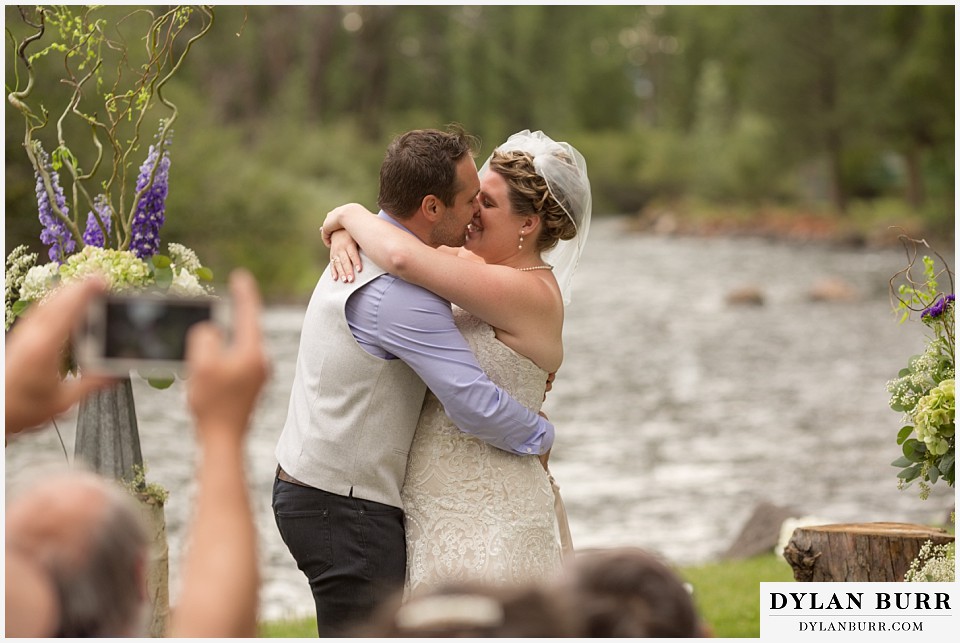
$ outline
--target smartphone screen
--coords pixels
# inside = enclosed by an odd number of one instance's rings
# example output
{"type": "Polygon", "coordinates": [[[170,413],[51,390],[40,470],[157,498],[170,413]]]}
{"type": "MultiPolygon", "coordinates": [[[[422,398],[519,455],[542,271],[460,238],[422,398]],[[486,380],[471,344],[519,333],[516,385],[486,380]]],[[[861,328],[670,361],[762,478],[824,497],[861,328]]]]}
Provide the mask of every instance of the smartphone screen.
{"type": "Polygon", "coordinates": [[[107,300],[105,314],[104,357],[108,359],[120,359],[181,361],[185,358],[187,332],[194,323],[211,320],[211,309],[209,303],[190,300],[164,299],[115,298],[107,300]]]}
{"type": "Polygon", "coordinates": [[[186,339],[190,328],[198,322],[213,321],[229,332],[229,313],[227,303],[221,298],[189,298],[169,297],[150,294],[111,294],[92,301],[87,310],[86,323],[79,329],[75,344],[79,366],[94,372],[122,375],[133,369],[180,372],[186,356],[186,339]]]}

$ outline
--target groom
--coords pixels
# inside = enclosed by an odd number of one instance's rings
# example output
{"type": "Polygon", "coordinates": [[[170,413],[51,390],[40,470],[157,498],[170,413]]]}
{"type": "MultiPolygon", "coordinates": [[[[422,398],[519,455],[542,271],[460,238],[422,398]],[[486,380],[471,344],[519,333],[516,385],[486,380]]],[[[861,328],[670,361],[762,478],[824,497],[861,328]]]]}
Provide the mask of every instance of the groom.
{"type": "MultiPolygon", "coordinates": [[[[455,324],[449,303],[433,293],[388,274],[364,256],[362,269],[351,284],[335,283],[326,270],[315,289],[306,312],[287,418],[275,452],[279,463],[273,491],[273,508],[280,534],[310,585],[315,600],[319,636],[341,636],[368,613],[384,596],[403,585],[406,565],[403,512],[400,495],[409,451],[427,387],[440,399],[447,414],[461,430],[502,449],[524,455],[545,453],[554,443],[554,426],[512,398],[487,378],[455,324]]],[[[448,132],[418,129],[401,135],[389,145],[380,171],[379,216],[435,247],[463,245],[467,225],[478,211],[479,180],[470,139],[459,127],[448,132]]]]}

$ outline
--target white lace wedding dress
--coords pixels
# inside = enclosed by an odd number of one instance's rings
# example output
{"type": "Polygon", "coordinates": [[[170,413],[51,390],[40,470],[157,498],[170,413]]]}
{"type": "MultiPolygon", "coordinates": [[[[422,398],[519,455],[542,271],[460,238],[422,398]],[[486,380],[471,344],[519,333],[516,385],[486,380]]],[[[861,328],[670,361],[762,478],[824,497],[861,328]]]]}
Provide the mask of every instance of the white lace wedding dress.
{"type": "MultiPolygon", "coordinates": [[[[554,492],[548,475],[536,456],[522,456],[503,451],[460,431],[445,414],[437,398],[428,391],[412,446],[402,495],[406,523],[407,569],[405,594],[451,582],[473,580],[502,584],[542,580],[560,571],[561,551],[554,492]]],[[[492,327],[454,305],[454,318],[489,378],[530,409],[538,410],[543,399],[547,373],[496,339],[492,327]]]]}

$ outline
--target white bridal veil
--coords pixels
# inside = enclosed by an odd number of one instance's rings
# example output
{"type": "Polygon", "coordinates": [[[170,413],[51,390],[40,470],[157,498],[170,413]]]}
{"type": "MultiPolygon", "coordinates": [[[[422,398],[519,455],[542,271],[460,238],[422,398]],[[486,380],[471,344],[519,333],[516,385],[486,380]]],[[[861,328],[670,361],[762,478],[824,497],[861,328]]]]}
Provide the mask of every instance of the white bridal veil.
{"type": "MultiPolygon", "coordinates": [[[[533,158],[534,169],[546,182],[548,190],[576,227],[577,233],[573,239],[559,241],[557,245],[545,253],[543,259],[552,266],[563,296],[564,304],[569,304],[571,297],[571,284],[589,229],[592,210],[592,200],[585,159],[570,143],[555,141],[541,131],[524,130],[510,136],[505,142],[497,147],[495,151],[524,151],[533,158]]],[[[481,176],[488,170],[490,162],[489,157],[479,172],[481,176]]]]}

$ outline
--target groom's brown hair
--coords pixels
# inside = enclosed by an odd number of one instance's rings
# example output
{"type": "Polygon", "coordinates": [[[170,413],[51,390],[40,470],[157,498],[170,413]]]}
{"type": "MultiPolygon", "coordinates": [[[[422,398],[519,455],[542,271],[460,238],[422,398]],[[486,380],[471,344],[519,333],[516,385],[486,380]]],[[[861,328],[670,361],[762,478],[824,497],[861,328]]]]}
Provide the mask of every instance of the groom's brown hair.
{"type": "Polygon", "coordinates": [[[446,205],[451,205],[460,186],[457,185],[456,166],[466,155],[474,156],[476,148],[475,140],[460,125],[452,124],[444,131],[433,129],[422,129],[409,131],[395,138],[388,147],[380,171],[378,206],[396,219],[406,219],[413,215],[427,195],[433,195],[446,205]]]}

